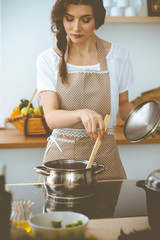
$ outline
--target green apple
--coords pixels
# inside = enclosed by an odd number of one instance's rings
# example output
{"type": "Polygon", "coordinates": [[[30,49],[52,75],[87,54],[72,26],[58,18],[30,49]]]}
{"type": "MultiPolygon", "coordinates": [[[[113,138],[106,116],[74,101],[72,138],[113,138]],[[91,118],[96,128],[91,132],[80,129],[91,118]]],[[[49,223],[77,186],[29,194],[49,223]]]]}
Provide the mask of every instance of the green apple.
{"type": "MultiPolygon", "coordinates": [[[[39,107],[37,107],[33,109],[33,112],[36,114],[40,114],[39,111],[39,107]]],[[[43,108],[44,107],[40,106],[40,110],[43,115],[44,113],[43,108]]]]}
{"type": "Polygon", "coordinates": [[[39,108],[37,107],[33,109],[33,113],[35,114],[39,114],[39,108]]]}
{"type": "MultiPolygon", "coordinates": [[[[21,114],[24,115],[28,114],[27,113],[27,107],[23,107],[21,110],[21,114]]],[[[29,108],[28,113],[33,113],[33,108],[29,108]]]]}

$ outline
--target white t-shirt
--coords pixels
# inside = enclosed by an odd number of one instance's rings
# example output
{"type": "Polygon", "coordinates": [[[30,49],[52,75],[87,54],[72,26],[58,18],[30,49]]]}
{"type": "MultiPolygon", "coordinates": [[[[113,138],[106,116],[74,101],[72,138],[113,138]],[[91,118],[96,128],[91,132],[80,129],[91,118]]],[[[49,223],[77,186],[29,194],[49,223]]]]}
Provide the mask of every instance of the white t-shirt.
{"type": "MultiPolygon", "coordinates": [[[[129,90],[133,85],[134,80],[132,66],[129,55],[128,50],[124,47],[115,43],[111,43],[111,48],[107,56],[106,56],[108,67],[110,79],[111,95],[111,120],[109,125],[110,129],[113,125],[116,125],[116,117],[118,112],[119,100],[119,94],[129,90]]],[[[37,85],[38,93],[48,90],[56,92],[56,87],[57,79],[59,68],[59,64],[60,58],[54,49],[50,48],[39,55],[37,59],[37,85]]],[[[100,64],[86,66],[82,66],[72,65],[68,63],[67,64],[68,71],[81,71],[100,70],[100,64]]]]}

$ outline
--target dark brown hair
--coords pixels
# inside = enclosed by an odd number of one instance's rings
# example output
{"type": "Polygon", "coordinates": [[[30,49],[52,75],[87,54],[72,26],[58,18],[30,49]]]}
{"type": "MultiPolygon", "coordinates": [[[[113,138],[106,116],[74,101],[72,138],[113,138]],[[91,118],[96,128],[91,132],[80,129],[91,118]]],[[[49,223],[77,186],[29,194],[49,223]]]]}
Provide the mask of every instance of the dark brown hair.
{"type": "Polygon", "coordinates": [[[95,29],[98,29],[103,23],[104,25],[105,15],[105,9],[103,5],[103,0],[57,0],[53,7],[53,8],[51,12],[51,31],[56,34],[57,42],[57,46],[58,48],[61,52],[61,60],[59,66],[59,73],[62,79],[62,82],[66,82],[65,81],[67,74],[67,68],[66,63],[64,57],[65,51],[66,53],[67,43],[67,39],[66,37],[67,35],[64,28],[63,23],[63,18],[66,13],[66,9],[69,4],[73,4],[77,5],[80,4],[89,5],[93,7],[93,11],[95,19],[95,29]]]}

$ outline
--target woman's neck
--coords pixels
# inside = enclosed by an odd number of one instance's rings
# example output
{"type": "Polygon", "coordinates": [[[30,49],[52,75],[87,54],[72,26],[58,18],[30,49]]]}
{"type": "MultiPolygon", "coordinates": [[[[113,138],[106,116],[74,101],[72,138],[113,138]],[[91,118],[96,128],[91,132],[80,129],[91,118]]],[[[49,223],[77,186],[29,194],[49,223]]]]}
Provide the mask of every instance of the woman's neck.
{"type": "Polygon", "coordinates": [[[69,42],[69,51],[68,62],[71,63],[75,62],[76,63],[80,63],[77,65],[86,65],[87,61],[89,66],[90,65],[91,65],[98,62],[98,56],[96,42],[96,37],[94,34],[93,37],[92,37],[86,41],[82,43],[78,44],[72,43],[74,42],[69,42]]]}

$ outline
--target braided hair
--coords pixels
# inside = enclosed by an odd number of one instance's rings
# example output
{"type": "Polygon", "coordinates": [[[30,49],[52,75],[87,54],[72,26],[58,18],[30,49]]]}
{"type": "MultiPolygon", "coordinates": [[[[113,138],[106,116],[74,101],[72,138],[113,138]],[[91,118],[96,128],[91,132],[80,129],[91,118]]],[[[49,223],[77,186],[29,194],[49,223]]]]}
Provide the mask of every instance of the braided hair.
{"type": "Polygon", "coordinates": [[[104,25],[105,15],[105,9],[103,5],[103,0],[56,0],[56,2],[53,7],[51,13],[51,31],[56,34],[57,44],[57,46],[61,53],[61,58],[59,66],[59,73],[64,84],[66,82],[67,72],[67,68],[65,60],[65,54],[67,47],[67,35],[63,25],[63,18],[66,13],[67,6],[70,4],[78,5],[79,4],[89,5],[93,7],[93,9],[95,20],[95,29],[98,29],[103,23],[104,25]]]}

